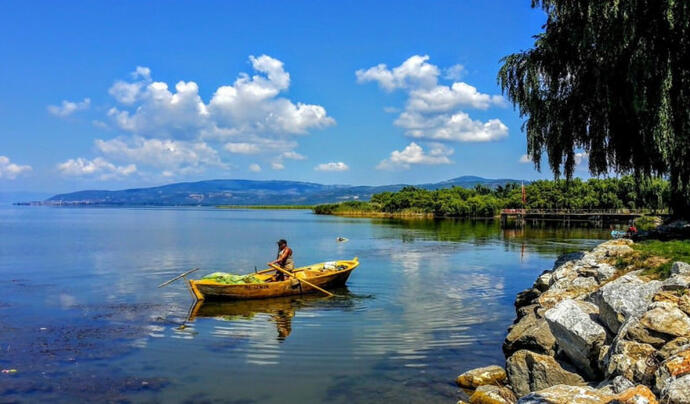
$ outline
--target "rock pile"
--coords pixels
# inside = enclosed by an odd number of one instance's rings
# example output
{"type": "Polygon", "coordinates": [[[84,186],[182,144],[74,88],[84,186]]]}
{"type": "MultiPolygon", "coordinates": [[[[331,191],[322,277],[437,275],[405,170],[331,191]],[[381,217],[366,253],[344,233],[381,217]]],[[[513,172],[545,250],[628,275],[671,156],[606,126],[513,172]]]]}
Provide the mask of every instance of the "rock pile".
{"type": "Polygon", "coordinates": [[[515,302],[517,317],[510,329],[503,345],[506,361],[505,369],[495,366],[471,370],[459,376],[457,382],[462,388],[471,389],[470,404],[543,403],[647,403],[690,404],[690,270],[690,264],[679,262],[673,264],[670,277],[663,281],[648,279],[640,270],[621,274],[612,264],[618,258],[633,252],[630,240],[613,240],[599,245],[590,252],[565,255],[559,258],[552,269],[541,274],[531,288],[518,294],[515,302]]]}

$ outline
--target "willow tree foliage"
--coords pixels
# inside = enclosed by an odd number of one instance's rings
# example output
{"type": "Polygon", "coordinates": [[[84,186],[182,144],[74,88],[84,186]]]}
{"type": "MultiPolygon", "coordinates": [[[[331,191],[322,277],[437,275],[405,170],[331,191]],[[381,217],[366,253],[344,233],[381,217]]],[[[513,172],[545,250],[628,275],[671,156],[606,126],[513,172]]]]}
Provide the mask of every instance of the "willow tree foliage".
{"type": "Polygon", "coordinates": [[[536,36],[534,48],[504,57],[498,78],[504,93],[517,106],[522,117],[526,117],[523,129],[526,133],[528,153],[538,170],[543,151],[555,176],[564,175],[571,179],[576,162],[576,153],[583,151],[589,153],[589,170],[594,176],[614,171],[618,173],[632,173],[638,178],[663,175],[670,179],[671,207],[675,216],[690,217],[690,0],[532,0],[532,7],[544,9],[548,17],[542,33],[536,36]]]}

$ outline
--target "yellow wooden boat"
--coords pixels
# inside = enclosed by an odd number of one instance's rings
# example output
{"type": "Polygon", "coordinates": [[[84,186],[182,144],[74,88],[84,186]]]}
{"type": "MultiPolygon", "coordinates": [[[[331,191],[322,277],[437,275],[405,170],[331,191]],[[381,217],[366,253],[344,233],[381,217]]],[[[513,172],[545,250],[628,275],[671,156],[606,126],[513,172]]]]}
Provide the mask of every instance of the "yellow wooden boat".
{"type": "Polygon", "coordinates": [[[213,299],[229,299],[233,300],[254,299],[260,299],[303,294],[316,292],[318,290],[304,282],[298,280],[303,279],[319,287],[326,289],[345,285],[351,273],[359,264],[358,257],[351,260],[342,260],[329,263],[320,263],[298,268],[293,271],[295,278],[290,277],[282,281],[272,281],[273,274],[267,273],[270,269],[264,270],[255,275],[263,283],[241,284],[224,284],[206,279],[188,281],[191,292],[198,300],[213,299]]]}

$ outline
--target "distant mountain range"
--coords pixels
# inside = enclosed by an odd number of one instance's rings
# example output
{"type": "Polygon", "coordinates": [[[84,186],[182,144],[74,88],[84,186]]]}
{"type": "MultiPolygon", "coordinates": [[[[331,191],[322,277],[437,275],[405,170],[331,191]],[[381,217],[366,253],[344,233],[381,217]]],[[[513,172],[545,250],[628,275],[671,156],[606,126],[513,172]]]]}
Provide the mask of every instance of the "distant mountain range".
{"type": "MultiPolygon", "coordinates": [[[[175,183],[156,187],[119,190],[115,191],[99,190],[87,190],[55,195],[41,202],[34,202],[30,204],[51,205],[144,205],[150,206],[221,205],[310,205],[351,200],[369,200],[373,194],[388,191],[396,191],[407,185],[402,184],[375,186],[326,185],[306,182],[286,181],[260,181],[233,179],[218,179],[194,182],[175,183]]],[[[521,181],[510,179],[489,179],[473,176],[464,176],[437,183],[414,185],[421,188],[430,189],[448,188],[453,186],[473,187],[479,184],[491,187],[521,181]]]]}

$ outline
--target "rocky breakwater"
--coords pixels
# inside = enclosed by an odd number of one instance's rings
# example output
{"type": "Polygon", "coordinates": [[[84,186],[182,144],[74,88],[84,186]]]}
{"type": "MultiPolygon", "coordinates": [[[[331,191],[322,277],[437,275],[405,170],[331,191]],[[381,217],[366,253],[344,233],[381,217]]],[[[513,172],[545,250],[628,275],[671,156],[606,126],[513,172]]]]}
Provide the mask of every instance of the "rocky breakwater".
{"type": "Polygon", "coordinates": [[[589,252],[564,255],[557,260],[553,268],[542,273],[531,288],[518,294],[516,301],[517,318],[509,330],[503,346],[506,359],[505,367],[493,366],[467,371],[458,377],[457,383],[467,391],[472,404],[519,403],[633,403],[637,404],[650,403],[690,404],[690,265],[682,262],[673,263],[670,277],[662,280],[652,278],[633,268],[617,269],[616,264],[634,251],[630,240],[613,240],[599,245],[589,252]]]}

